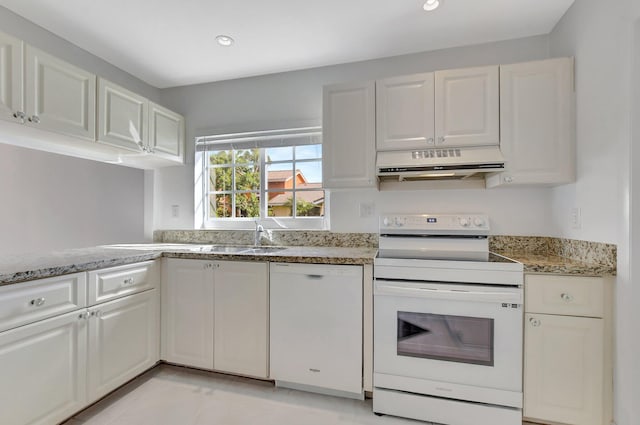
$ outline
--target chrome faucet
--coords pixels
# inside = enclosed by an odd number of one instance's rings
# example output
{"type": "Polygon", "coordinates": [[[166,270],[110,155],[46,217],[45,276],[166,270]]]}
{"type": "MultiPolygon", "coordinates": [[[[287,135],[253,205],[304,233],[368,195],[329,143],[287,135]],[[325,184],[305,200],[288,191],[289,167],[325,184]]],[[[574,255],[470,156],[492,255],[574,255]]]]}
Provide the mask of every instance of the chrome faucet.
{"type": "Polygon", "coordinates": [[[254,246],[260,246],[261,244],[262,235],[265,233],[265,229],[256,219],[255,223],[254,244],[254,246]]]}

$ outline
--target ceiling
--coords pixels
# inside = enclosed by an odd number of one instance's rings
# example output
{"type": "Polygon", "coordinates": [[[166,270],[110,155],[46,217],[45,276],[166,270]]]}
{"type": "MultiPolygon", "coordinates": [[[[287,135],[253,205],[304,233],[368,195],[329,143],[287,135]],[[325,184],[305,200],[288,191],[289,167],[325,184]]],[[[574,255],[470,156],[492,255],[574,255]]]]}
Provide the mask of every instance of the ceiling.
{"type": "Polygon", "coordinates": [[[1,5],[156,87],[163,88],[323,66],[549,33],[574,0],[442,0],[441,8],[429,13],[422,10],[423,0],[208,0],[0,0],[1,5]],[[215,36],[221,34],[231,35],[236,43],[227,48],[216,45],[215,36]]]}

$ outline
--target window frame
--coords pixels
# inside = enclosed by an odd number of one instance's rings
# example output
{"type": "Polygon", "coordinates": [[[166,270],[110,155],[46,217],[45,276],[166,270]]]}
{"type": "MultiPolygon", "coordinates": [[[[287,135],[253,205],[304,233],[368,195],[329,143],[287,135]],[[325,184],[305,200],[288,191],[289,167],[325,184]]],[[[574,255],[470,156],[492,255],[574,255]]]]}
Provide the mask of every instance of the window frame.
{"type": "Polygon", "coordinates": [[[321,145],[321,127],[309,127],[307,128],[278,130],[261,132],[241,133],[196,138],[194,193],[195,227],[205,229],[254,229],[257,221],[266,228],[275,229],[325,230],[329,228],[329,193],[323,188],[296,188],[295,171],[299,163],[316,162],[322,167],[323,156],[310,158],[298,159],[296,147],[304,145],[321,145]],[[267,188],[267,166],[290,163],[294,174],[293,188],[284,190],[284,192],[293,194],[293,199],[298,199],[294,196],[298,193],[323,190],[324,194],[324,216],[296,216],[297,202],[292,202],[292,217],[268,217],[268,192],[283,192],[282,188],[275,190],[267,188]],[[210,201],[209,196],[217,192],[230,195],[232,199],[232,214],[235,214],[235,196],[239,193],[257,193],[260,200],[260,217],[228,217],[212,218],[208,216],[210,201]],[[235,170],[238,165],[236,152],[249,149],[259,149],[259,160],[251,165],[260,168],[260,184],[258,190],[235,190],[235,170]],[[232,168],[232,180],[230,190],[220,191],[209,191],[210,169],[226,167],[232,168]],[[211,167],[209,158],[212,151],[232,150],[233,155],[231,164],[221,164],[217,167],[211,167]],[[267,161],[266,150],[274,147],[292,147],[291,159],[267,161]],[[295,135],[308,133],[316,136],[316,142],[292,143],[290,135],[295,135]],[[281,139],[277,143],[271,137],[274,133],[281,139]],[[261,136],[265,136],[265,145],[261,136]],[[242,140],[236,144],[234,140],[242,140]]]}

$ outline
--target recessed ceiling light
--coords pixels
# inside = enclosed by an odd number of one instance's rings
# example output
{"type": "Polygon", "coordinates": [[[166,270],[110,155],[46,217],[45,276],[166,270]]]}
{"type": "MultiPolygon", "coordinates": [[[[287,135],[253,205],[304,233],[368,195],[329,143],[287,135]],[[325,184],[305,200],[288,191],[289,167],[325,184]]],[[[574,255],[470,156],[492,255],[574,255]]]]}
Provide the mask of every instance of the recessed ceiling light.
{"type": "Polygon", "coordinates": [[[218,35],[217,37],[216,35],[216,40],[219,45],[226,47],[233,45],[234,41],[235,40],[231,37],[226,35],[218,35]]]}
{"type": "Polygon", "coordinates": [[[432,11],[436,9],[440,6],[441,0],[426,0],[426,1],[423,6],[423,9],[426,11],[432,11]]]}

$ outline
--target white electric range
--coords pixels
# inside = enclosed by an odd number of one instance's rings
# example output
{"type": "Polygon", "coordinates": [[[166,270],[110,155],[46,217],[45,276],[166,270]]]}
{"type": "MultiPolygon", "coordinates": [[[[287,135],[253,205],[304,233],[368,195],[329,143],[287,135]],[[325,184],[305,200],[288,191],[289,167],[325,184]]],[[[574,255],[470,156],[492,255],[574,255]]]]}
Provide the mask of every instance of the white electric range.
{"type": "Polygon", "coordinates": [[[476,425],[480,423],[495,425],[520,425],[522,420],[523,265],[488,251],[489,218],[485,215],[474,214],[436,215],[432,214],[407,215],[396,214],[380,217],[380,233],[379,252],[374,264],[374,375],[373,410],[378,414],[388,414],[450,425],[476,425]]]}

